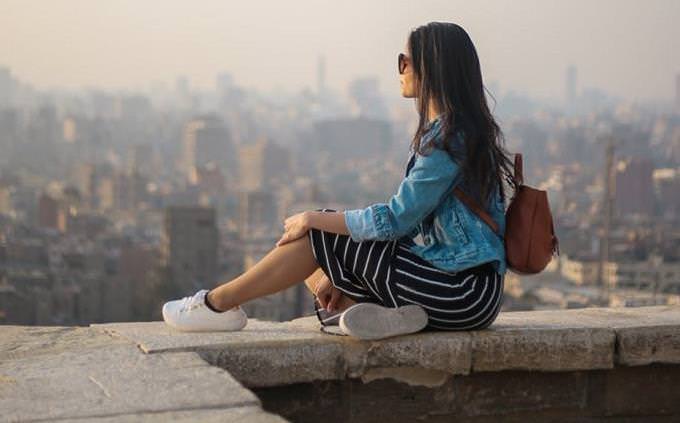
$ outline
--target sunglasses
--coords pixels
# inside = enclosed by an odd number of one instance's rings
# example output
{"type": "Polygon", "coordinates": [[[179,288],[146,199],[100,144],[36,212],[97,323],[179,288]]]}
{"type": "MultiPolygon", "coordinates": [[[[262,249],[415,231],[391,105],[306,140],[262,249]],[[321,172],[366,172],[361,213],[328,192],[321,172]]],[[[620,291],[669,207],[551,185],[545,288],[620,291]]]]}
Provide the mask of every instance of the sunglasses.
{"type": "Polygon", "coordinates": [[[407,55],[403,53],[399,53],[398,58],[398,68],[399,74],[403,74],[405,70],[408,63],[410,63],[410,59],[407,55]]]}

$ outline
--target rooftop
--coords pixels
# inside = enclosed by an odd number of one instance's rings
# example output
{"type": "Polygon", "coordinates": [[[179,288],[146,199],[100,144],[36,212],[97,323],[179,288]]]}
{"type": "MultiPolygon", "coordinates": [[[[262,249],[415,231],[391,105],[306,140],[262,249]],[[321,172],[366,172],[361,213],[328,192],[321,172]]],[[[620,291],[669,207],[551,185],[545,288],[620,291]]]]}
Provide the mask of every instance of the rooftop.
{"type": "Polygon", "coordinates": [[[186,333],[174,330],[161,321],[99,324],[65,327],[0,326],[0,421],[73,421],[85,418],[92,421],[245,421],[264,422],[309,421],[325,415],[327,421],[412,421],[419,418],[433,422],[444,416],[466,415],[469,421],[493,421],[498,415],[537,418],[619,416],[674,420],[680,418],[680,390],[676,389],[680,371],[680,306],[653,306],[629,308],[592,308],[511,312],[501,312],[492,326],[482,331],[454,332],[424,332],[377,341],[363,341],[321,332],[315,315],[280,323],[251,319],[241,332],[186,333]]]}

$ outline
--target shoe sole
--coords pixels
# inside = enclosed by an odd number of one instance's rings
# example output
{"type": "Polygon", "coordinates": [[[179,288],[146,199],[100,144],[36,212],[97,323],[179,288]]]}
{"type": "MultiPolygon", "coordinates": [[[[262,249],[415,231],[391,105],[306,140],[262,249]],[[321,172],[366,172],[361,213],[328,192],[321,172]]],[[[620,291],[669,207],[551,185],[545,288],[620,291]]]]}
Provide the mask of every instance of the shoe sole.
{"type": "Polygon", "coordinates": [[[166,323],[173,328],[179,331],[186,332],[233,332],[240,331],[247,325],[247,321],[244,323],[240,323],[235,326],[230,325],[225,327],[188,327],[178,326],[175,324],[167,322],[166,323]]]}
{"type": "Polygon", "coordinates": [[[241,316],[238,322],[231,322],[227,325],[220,327],[193,327],[177,325],[173,320],[171,316],[167,314],[164,308],[162,312],[163,316],[164,322],[169,326],[176,330],[184,332],[214,332],[216,331],[233,332],[242,330],[248,323],[248,316],[241,316]]]}
{"type": "Polygon", "coordinates": [[[339,326],[346,334],[362,340],[373,340],[418,332],[428,325],[428,315],[424,309],[418,305],[411,304],[395,308],[386,307],[373,303],[357,303],[345,310],[340,319],[339,326]]]}

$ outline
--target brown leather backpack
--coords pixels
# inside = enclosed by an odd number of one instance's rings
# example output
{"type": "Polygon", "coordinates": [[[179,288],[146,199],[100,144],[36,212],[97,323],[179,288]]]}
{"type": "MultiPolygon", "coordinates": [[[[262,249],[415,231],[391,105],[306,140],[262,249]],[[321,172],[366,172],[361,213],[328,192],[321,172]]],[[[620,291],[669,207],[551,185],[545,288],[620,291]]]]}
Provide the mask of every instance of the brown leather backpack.
{"type": "Polygon", "coordinates": [[[458,187],[454,188],[454,194],[486,223],[504,240],[507,268],[518,274],[535,274],[541,272],[546,266],[554,254],[559,255],[559,249],[558,240],[554,232],[553,220],[548,202],[547,192],[523,184],[522,158],[521,154],[516,153],[514,163],[514,170],[515,192],[505,213],[506,221],[505,234],[500,234],[498,225],[484,209],[473,199],[458,187]]]}

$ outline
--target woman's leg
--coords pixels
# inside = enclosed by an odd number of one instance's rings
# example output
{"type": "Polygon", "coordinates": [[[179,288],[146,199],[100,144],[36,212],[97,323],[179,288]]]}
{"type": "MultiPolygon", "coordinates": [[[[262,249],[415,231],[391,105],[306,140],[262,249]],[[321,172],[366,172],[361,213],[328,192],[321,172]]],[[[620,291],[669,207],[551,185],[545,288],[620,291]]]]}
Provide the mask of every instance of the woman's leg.
{"type": "MultiPolygon", "coordinates": [[[[304,280],[309,289],[313,289],[320,276],[317,272],[323,273],[314,257],[309,236],[305,235],[298,239],[274,248],[257,263],[245,272],[234,279],[210,290],[208,300],[214,307],[220,310],[227,310],[251,300],[278,292],[288,288],[304,280]],[[305,279],[312,279],[314,284],[311,288],[309,282],[305,279]]],[[[351,301],[348,297],[342,305],[349,306],[347,300],[351,301]]]]}
{"type": "MultiPolygon", "coordinates": [[[[312,294],[315,294],[317,285],[321,279],[321,278],[326,276],[322,268],[320,266],[316,271],[305,280],[305,284],[312,294]]],[[[355,301],[341,293],[341,296],[337,303],[337,311],[342,311],[355,303],[355,301]]]]}

